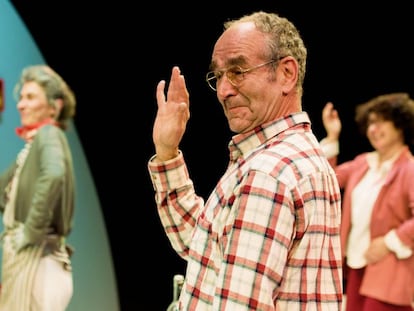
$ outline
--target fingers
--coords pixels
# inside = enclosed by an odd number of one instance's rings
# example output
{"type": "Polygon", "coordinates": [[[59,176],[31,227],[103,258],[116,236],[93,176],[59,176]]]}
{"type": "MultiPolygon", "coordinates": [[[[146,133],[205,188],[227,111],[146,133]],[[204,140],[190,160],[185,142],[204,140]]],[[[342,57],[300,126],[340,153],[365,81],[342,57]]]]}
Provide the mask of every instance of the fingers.
{"type": "Polygon", "coordinates": [[[167,94],[167,101],[171,101],[179,103],[184,103],[189,104],[189,97],[188,92],[186,86],[185,79],[180,70],[178,66],[174,66],[172,70],[171,78],[167,94]]]}
{"type": "Polygon", "coordinates": [[[323,110],[323,111],[327,113],[331,113],[331,112],[334,108],[333,103],[331,102],[327,102],[324,107],[323,110]]]}
{"type": "Polygon", "coordinates": [[[170,80],[166,94],[165,93],[166,81],[164,80],[159,81],[156,91],[156,97],[159,108],[168,103],[182,104],[188,108],[189,104],[189,94],[186,85],[185,79],[180,70],[178,66],[174,66],[172,69],[170,80]]]}
{"type": "Polygon", "coordinates": [[[331,102],[327,102],[324,107],[322,111],[322,118],[326,118],[330,116],[332,112],[333,108],[333,104],[331,102]]]}
{"type": "Polygon", "coordinates": [[[165,104],[166,101],[164,93],[165,85],[165,80],[161,80],[158,84],[157,86],[156,93],[156,97],[158,106],[165,104]]]}
{"type": "Polygon", "coordinates": [[[173,100],[174,102],[174,95],[176,91],[177,86],[180,82],[180,72],[179,68],[177,66],[173,67],[168,88],[167,94],[167,98],[166,99],[165,93],[165,89],[166,81],[164,80],[159,81],[157,85],[156,92],[156,97],[158,105],[159,106],[165,104],[167,100],[173,100]]]}
{"type": "Polygon", "coordinates": [[[338,113],[334,106],[332,102],[327,102],[324,107],[322,112],[322,116],[325,117],[338,117],[338,113]]]}
{"type": "Polygon", "coordinates": [[[168,92],[174,91],[174,89],[178,86],[181,74],[180,75],[180,70],[178,66],[174,66],[171,73],[170,80],[168,88],[168,92]]]}

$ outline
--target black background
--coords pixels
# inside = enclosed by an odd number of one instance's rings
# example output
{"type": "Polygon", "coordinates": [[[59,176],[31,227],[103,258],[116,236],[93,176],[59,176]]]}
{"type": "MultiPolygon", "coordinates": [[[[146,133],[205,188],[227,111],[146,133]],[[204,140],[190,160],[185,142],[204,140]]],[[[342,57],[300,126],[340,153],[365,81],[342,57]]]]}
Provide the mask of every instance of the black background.
{"type": "Polygon", "coordinates": [[[227,141],[231,134],[214,93],[209,90],[204,80],[214,42],[221,32],[223,21],[260,9],[279,13],[293,21],[300,31],[308,49],[307,72],[304,87],[303,107],[310,115],[315,133],[322,139],[324,133],[320,118],[321,110],[326,101],[333,101],[342,117],[341,158],[347,159],[368,148],[367,142],[357,132],[353,122],[355,105],[381,93],[404,91],[414,96],[413,71],[413,19],[408,1],[396,1],[373,5],[339,1],[326,5],[301,4],[296,1],[206,1],[154,3],[120,2],[35,1],[11,0],[36,41],[48,64],[63,76],[75,91],[78,102],[75,124],[96,184],[112,250],[122,311],[137,310],[165,310],[172,297],[172,278],[174,273],[184,273],[185,263],[173,252],[159,222],[146,165],[153,152],[152,139],[152,123],[156,112],[155,89],[159,79],[168,79],[173,65],[179,65],[184,73],[190,93],[192,115],[181,148],[184,152],[191,175],[199,193],[206,198],[227,164],[227,141]]]}

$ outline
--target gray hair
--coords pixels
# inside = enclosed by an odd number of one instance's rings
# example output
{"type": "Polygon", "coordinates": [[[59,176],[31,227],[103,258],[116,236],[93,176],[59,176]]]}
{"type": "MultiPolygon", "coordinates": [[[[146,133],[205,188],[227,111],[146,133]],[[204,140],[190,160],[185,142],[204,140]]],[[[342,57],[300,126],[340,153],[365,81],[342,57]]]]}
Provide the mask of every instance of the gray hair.
{"type": "Polygon", "coordinates": [[[224,24],[224,29],[226,30],[234,25],[247,22],[253,22],[258,30],[265,34],[268,39],[268,49],[263,52],[270,54],[271,55],[264,55],[276,60],[280,58],[280,57],[291,56],[296,59],[299,65],[298,79],[296,87],[301,95],[303,91],[303,85],[306,69],[307,50],[298,30],[293,23],[286,18],[282,17],[275,13],[268,13],[260,11],[242,17],[238,19],[226,21],[224,24]]]}
{"type": "Polygon", "coordinates": [[[66,129],[68,125],[68,121],[75,115],[76,105],[76,99],[74,93],[60,75],[47,65],[32,65],[34,66],[29,66],[23,69],[19,80],[16,84],[14,90],[14,94],[18,99],[20,90],[26,82],[36,82],[44,91],[49,105],[55,105],[55,99],[62,99],[63,103],[63,106],[59,114],[56,119],[62,129],[66,129]]]}

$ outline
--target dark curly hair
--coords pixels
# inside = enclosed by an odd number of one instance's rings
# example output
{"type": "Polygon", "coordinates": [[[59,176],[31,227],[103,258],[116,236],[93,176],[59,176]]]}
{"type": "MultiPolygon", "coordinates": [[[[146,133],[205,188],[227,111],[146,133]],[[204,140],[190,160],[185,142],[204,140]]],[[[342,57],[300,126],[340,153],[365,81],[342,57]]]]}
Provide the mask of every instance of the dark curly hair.
{"type": "Polygon", "coordinates": [[[384,120],[393,122],[395,127],[402,130],[405,144],[411,147],[414,147],[414,100],[410,98],[408,93],[400,92],[402,93],[391,93],[378,96],[364,103],[360,104],[356,107],[355,120],[361,133],[365,135],[369,124],[369,114],[374,113],[379,117],[384,120]]]}

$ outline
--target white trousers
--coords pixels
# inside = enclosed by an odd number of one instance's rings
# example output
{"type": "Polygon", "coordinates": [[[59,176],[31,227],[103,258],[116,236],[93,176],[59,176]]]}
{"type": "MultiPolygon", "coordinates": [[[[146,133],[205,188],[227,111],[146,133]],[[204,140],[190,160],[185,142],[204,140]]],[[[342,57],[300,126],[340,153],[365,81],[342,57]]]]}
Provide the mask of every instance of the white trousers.
{"type": "Polygon", "coordinates": [[[32,311],[65,311],[73,294],[73,285],[72,272],[64,269],[63,267],[63,263],[53,258],[53,255],[49,255],[40,259],[40,263],[34,280],[33,295],[33,304],[31,308],[32,311]]]}
{"type": "Polygon", "coordinates": [[[10,242],[10,236],[6,235],[3,243],[2,274],[0,298],[0,311],[65,311],[69,304],[73,294],[73,284],[72,273],[70,265],[70,260],[67,253],[58,251],[42,256],[44,247],[33,246],[25,248],[20,252],[16,253],[10,242]]]}

